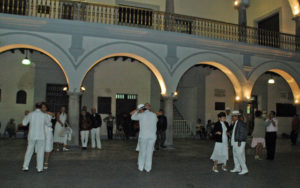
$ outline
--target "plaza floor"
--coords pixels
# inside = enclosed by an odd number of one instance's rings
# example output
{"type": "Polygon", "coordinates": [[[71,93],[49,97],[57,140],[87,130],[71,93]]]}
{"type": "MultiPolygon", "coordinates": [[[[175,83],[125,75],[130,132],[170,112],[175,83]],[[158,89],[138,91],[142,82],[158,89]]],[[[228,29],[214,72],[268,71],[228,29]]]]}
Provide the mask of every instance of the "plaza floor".
{"type": "MultiPolygon", "coordinates": [[[[82,151],[78,148],[72,148],[67,152],[53,152],[50,160],[49,169],[41,173],[36,172],[35,163],[35,155],[32,159],[29,172],[25,172],[21,171],[24,155],[26,148],[26,140],[20,139],[0,139],[0,145],[1,149],[0,158],[0,188],[19,188],[23,187],[38,188],[42,188],[46,187],[53,188],[59,187],[66,188],[91,188],[95,187],[100,188],[157,188],[186,188],[217,187],[221,188],[226,187],[233,188],[237,187],[241,188],[246,187],[281,187],[285,188],[294,187],[300,187],[300,146],[291,146],[289,140],[283,139],[278,139],[277,151],[275,161],[269,161],[264,160],[260,161],[254,160],[253,151],[248,149],[246,158],[249,171],[249,175],[241,176],[228,172],[221,172],[216,174],[211,171],[213,164],[209,159],[214,145],[214,141],[187,139],[176,139],[174,142],[175,149],[155,151],[153,159],[153,167],[151,173],[141,172],[137,170],[137,153],[135,150],[136,140],[124,141],[122,140],[102,141],[103,150],[86,150],[82,151]]],[[[230,170],[233,166],[232,155],[227,165],[230,170]]]]}

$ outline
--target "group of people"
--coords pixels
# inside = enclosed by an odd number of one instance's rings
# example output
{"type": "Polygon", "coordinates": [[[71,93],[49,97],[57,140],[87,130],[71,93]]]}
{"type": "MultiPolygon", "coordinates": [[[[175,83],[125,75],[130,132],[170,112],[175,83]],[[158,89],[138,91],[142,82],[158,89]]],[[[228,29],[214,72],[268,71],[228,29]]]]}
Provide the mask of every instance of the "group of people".
{"type": "MultiPolygon", "coordinates": [[[[232,114],[222,112],[217,115],[219,120],[214,126],[214,131],[215,144],[213,152],[211,158],[214,161],[213,172],[218,172],[218,164],[222,164],[222,170],[227,171],[226,164],[229,158],[228,155],[228,146],[231,142],[234,162],[234,167],[230,172],[238,172],[239,175],[243,175],[248,173],[248,169],[246,163],[245,150],[247,135],[247,126],[244,122],[241,113],[238,111],[232,111],[232,114]]],[[[274,160],[275,154],[276,145],[276,141],[278,126],[278,121],[276,117],[276,113],[273,111],[271,111],[266,119],[262,118],[262,111],[255,111],[255,124],[253,132],[253,137],[252,142],[250,146],[256,149],[255,159],[261,160],[262,149],[266,146],[267,152],[267,160],[274,160]]]]}

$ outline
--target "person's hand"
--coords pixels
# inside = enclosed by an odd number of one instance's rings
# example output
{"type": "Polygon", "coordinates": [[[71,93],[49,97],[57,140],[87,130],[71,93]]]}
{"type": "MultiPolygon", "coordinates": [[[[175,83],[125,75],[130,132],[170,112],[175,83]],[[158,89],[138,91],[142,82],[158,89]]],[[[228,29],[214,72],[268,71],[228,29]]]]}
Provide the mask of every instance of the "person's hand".
{"type": "Polygon", "coordinates": [[[242,146],[241,145],[241,142],[238,142],[238,147],[242,146]]]}
{"type": "Polygon", "coordinates": [[[223,134],[219,131],[215,133],[218,135],[219,135],[223,134]]]}

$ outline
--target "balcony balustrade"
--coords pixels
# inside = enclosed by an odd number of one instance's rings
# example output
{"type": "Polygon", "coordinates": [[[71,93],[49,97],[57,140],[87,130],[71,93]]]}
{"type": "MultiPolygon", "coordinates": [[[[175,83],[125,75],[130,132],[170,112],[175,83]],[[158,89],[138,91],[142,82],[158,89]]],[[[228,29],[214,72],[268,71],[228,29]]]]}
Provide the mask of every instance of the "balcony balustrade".
{"type": "Polygon", "coordinates": [[[295,35],[288,34],[259,29],[251,27],[243,27],[236,24],[228,23],[212,20],[176,14],[172,14],[148,9],[144,9],[132,7],[118,6],[111,6],[81,1],[55,0],[0,0],[0,13],[12,14],[44,18],[53,19],[59,19],[78,20],[88,22],[129,26],[134,27],[144,28],[162,31],[177,32],[211,38],[232,41],[237,41],[245,43],[283,49],[289,51],[300,51],[300,37],[295,35]]]}

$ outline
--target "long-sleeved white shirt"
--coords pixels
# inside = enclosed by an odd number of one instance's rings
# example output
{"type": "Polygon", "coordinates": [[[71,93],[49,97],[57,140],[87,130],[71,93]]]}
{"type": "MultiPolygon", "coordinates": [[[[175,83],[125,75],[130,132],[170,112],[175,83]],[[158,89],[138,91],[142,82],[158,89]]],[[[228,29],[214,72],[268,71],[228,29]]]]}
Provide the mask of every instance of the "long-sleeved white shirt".
{"type": "Polygon", "coordinates": [[[40,109],[36,109],[36,110],[30,113],[26,116],[24,118],[22,123],[24,124],[22,125],[28,125],[29,122],[30,124],[28,138],[28,140],[44,140],[45,138],[45,126],[52,126],[51,121],[47,114],[43,113],[40,109]]]}
{"type": "Polygon", "coordinates": [[[156,114],[147,110],[145,112],[141,113],[135,112],[131,117],[132,121],[133,120],[139,121],[140,129],[139,138],[156,138],[157,122],[158,120],[156,114]]]}

